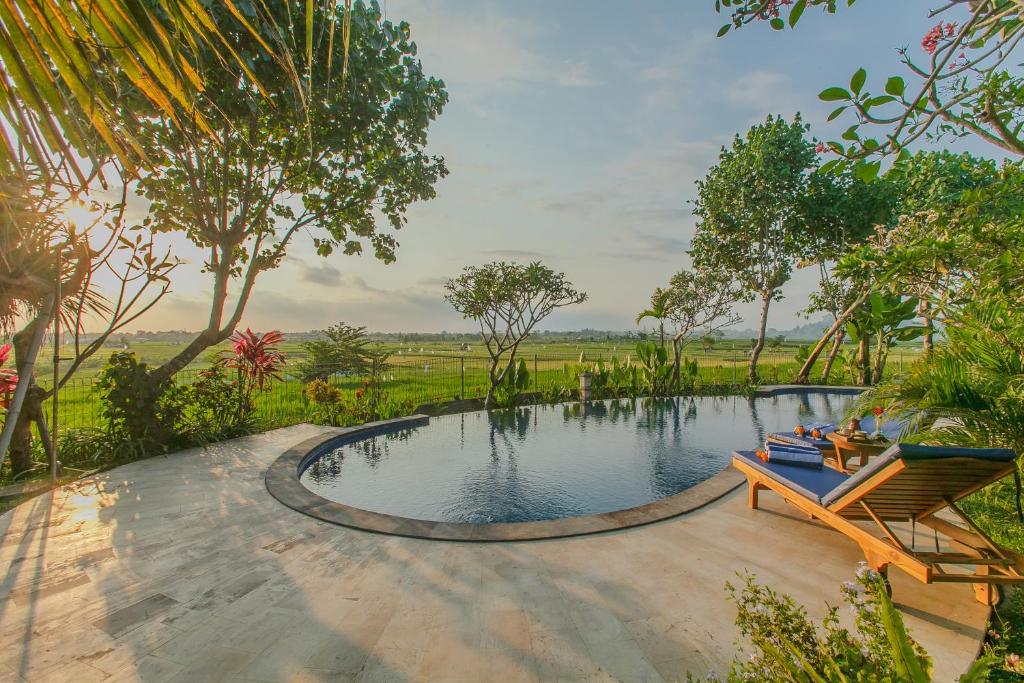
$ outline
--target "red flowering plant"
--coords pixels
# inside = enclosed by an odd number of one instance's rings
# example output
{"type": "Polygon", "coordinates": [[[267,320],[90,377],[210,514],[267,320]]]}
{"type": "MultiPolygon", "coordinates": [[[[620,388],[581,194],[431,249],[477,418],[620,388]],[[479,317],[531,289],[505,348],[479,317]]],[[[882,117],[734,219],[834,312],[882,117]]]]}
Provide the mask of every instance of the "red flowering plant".
{"type": "Polygon", "coordinates": [[[231,337],[232,346],[219,361],[220,366],[237,370],[238,374],[237,385],[240,403],[239,411],[248,411],[252,409],[252,397],[255,392],[269,390],[273,381],[282,379],[280,372],[282,366],[286,363],[285,356],[275,347],[284,340],[283,334],[276,330],[260,335],[247,328],[244,332],[235,332],[231,337]]]}
{"type": "Polygon", "coordinates": [[[19,380],[18,375],[12,370],[6,370],[2,368],[9,358],[12,348],[10,344],[4,344],[0,349],[0,408],[6,410],[8,407],[19,380]]]}

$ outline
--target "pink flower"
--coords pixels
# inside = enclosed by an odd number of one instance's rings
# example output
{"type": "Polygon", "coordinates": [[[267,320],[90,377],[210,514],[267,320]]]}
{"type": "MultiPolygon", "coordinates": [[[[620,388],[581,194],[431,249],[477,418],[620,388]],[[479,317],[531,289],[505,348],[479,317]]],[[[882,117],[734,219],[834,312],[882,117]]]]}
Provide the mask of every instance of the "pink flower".
{"type": "Polygon", "coordinates": [[[822,142],[818,142],[815,148],[816,153],[821,154],[827,151],[828,149],[826,145],[822,142]]]}
{"type": "Polygon", "coordinates": [[[7,343],[0,347],[0,366],[6,363],[10,355],[12,348],[11,344],[7,343]]]}
{"type": "Polygon", "coordinates": [[[876,417],[881,416],[885,410],[881,407],[875,406],[872,410],[872,411],[876,417]]]}
{"type": "Polygon", "coordinates": [[[927,33],[923,38],[921,42],[921,46],[929,55],[933,54],[937,48],[940,41],[944,36],[943,26],[940,22],[927,33]]]}

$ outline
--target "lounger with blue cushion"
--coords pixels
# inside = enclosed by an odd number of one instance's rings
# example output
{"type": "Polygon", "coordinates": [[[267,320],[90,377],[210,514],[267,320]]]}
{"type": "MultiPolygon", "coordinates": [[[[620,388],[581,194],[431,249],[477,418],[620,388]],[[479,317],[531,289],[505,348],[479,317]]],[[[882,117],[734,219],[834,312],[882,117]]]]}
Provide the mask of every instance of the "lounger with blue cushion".
{"type": "Polygon", "coordinates": [[[731,464],[748,478],[748,505],[757,510],[759,490],[773,489],[789,503],[858,542],[870,566],[884,574],[892,564],[925,583],[950,582],[973,583],[979,601],[994,605],[999,599],[998,585],[1024,582],[1024,558],[994,543],[955,503],[961,499],[1016,471],[1016,454],[1011,450],[929,446],[897,443],[851,476],[830,468],[817,469],[762,461],[754,451],[736,451],[731,464]],[[909,543],[888,525],[893,522],[906,522],[931,528],[936,533],[933,546],[929,537],[929,551],[918,550],[913,535],[909,543]],[[939,534],[943,537],[946,549],[939,548],[939,534]]]}

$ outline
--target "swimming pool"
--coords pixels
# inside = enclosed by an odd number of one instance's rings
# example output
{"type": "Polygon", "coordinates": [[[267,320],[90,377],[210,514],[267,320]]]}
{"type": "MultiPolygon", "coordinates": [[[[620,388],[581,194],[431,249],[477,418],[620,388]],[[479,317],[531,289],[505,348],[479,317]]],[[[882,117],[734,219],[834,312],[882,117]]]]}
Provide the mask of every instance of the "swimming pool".
{"type": "Polygon", "coordinates": [[[758,446],[769,432],[791,428],[800,422],[839,420],[853,399],[850,394],[802,392],[770,396],[625,399],[516,408],[436,417],[423,426],[397,429],[336,445],[328,441],[300,465],[300,483],[316,497],[352,508],[405,519],[452,524],[491,524],[535,522],[595,515],[634,508],[677,495],[725,470],[733,450],[758,446]]]}

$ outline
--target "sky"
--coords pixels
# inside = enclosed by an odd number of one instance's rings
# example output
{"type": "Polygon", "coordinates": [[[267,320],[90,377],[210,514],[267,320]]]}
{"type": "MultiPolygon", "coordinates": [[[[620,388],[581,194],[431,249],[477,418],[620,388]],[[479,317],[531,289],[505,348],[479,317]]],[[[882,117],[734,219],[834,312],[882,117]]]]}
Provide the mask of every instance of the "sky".
{"type": "MultiPolygon", "coordinates": [[[[862,65],[877,91],[888,76],[903,73],[895,49],[907,45],[917,55],[920,39],[936,21],[928,18],[929,2],[863,0],[831,17],[808,9],[797,30],[776,32],[760,25],[715,38],[725,18],[715,13],[713,0],[609,1],[388,0],[383,6],[388,19],[409,21],[426,72],[444,79],[451,102],[430,130],[429,153],[443,155],[451,174],[437,185],[437,199],[411,206],[395,264],[386,265],[367,255],[317,257],[308,234],[295,244],[280,269],[261,275],[243,318],[243,327],[292,331],[319,329],[340,320],[378,331],[475,330],[443,301],[443,283],[464,267],[493,260],[543,261],[590,295],[587,303],[558,311],[540,325],[540,329],[638,329],[632,320],[647,304],[652,290],[690,262],[686,252],[696,229],[690,202],[695,198],[695,183],[715,162],[722,145],[772,113],[790,118],[799,111],[818,137],[834,140],[851,121],[825,122],[831,107],[816,97],[826,87],[844,83],[862,65]]],[[[208,316],[209,278],[201,273],[202,255],[177,239],[171,246],[186,263],[177,272],[172,293],[132,327],[146,330],[199,329],[208,316]]],[[[817,284],[816,268],[797,272],[771,311],[769,325],[782,330],[807,321],[799,315],[817,284]]],[[[753,327],[758,309],[741,305],[742,327],[753,327]]]]}

